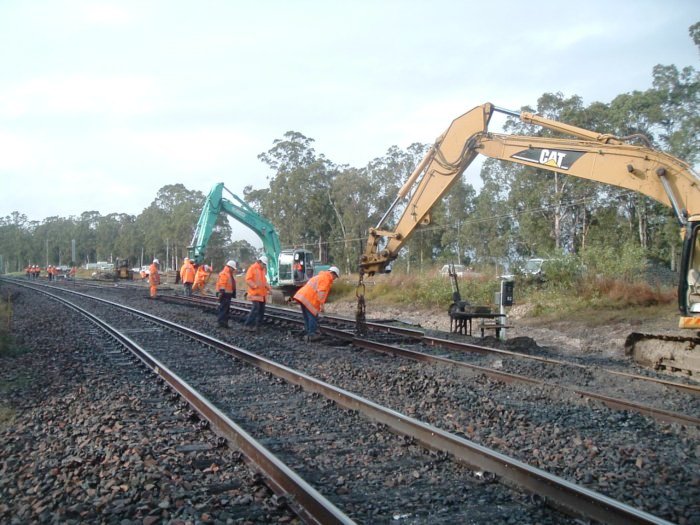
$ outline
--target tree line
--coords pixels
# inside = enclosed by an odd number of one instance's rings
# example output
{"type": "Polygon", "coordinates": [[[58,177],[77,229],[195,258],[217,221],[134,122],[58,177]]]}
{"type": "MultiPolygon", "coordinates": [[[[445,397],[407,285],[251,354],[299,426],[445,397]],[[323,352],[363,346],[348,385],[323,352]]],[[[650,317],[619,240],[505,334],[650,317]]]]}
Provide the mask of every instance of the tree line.
{"type": "MultiPolygon", "coordinates": [[[[630,248],[673,267],[680,251],[678,224],[669,209],[637,193],[518,164],[487,159],[480,170],[482,184],[479,190],[461,180],[433,211],[431,226],[416,230],[394,267],[409,272],[433,267],[436,263],[453,262],[475,265],[490,265],[537,256],[592,253],[630,248]]],[[[244,198],[255,210],[275,224],[284,247],[304,247],[314,250],[320,260],[338,265],[345,272],[355,271],[370,227],[376,225],[429,147],[418,142],[405,149],[394,146],[362,168],[339,165],[314,150],[313,139],[291,130],[258,157],[272,172],[264,189],[244,188],[244,198]]],[[[161,187],[152,203],[138,215],[115,213],[104,216],[94,211],[85,211],[78,217],[50,217],[34,222],[18,211],[0,219],[0,271],[20,271],[28,264],[76,264],[128,257],[135,267],[157,257],[176,269],[187,252],[206,195],[178,184],[161,187]]],[[[560,93],[543,93],[534,105],[520,108],[558,121],[622,137],[643,133],[654,146],[696,166],[700,157],[700,73],[691,66],[658,65],[653,68],[651,89],[618,95],[610,103],[594,102],[586,106],[578,95],[567,97],[560,93]]],[[[207,249],[207,261],[219,268],[231,257],[247,266],[259,253],[245,240],[233,240],[227,218],[223,214],[218,220],[207,249]]],[[[547,136],[551,131],[534,129],[511,116],[505,123],[505,133],[547,136]]],[[[688,31],[700,51],[700,22],[688,31]]]]}

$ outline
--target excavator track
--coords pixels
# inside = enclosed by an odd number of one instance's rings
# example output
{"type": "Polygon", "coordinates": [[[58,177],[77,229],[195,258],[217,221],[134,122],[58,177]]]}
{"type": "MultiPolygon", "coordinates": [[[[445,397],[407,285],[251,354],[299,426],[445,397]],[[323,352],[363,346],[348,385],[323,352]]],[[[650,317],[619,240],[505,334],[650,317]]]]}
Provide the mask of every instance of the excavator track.
{"type": "Polygon", "coordinates": [[[633,358],[633,360],[642,366],[678,375],[700,378],[700,337],[696,336],[690,337],[686,336],[636,333],[628,334],[625,344],[625,353],[633,358]]]}

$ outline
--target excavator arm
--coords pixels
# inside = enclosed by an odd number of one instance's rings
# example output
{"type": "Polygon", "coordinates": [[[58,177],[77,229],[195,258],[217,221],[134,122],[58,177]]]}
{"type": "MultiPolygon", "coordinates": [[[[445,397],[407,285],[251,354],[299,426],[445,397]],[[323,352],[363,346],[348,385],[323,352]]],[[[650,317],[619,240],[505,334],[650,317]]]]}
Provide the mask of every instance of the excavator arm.
{"type": "MultiPolygon", "coordinates": [[[[364,252],[360,259],[360,276],[356,317],[359,331],[363,331],[365,312],[363,276],[385,271],[418,226],[430,224],[430,212],[478,155],[517,163],[603,183],[637,192],[672,208],[678,220],[684,237],[678,289],[678,301],[681,314],[679,328],[700,329],[700,179],[687,163],[653,148],[643,136],[621,137],[594,132],[524,112],[515,112],[496,107],[488,103],[471,110],[454,120],[449,127],[436,141],[400,190],[395,200],[375,228],[371,228],[364,252]],[[488,124],[495,110],[517,117],[526,123],[540,126],[570,137],[560,138],[498,134],[488,132],[488,124]],[[383,224],[399,204],[405,206],[393,229],[383,229],[383,224]]],[[[700,345],[700,338],[649,334],[630,334],[625,350],[639,363],[691,375],[700,373],[700,355],[694,348],[700,345]]]]}
{"type": "Polygon", "coordinates": [[[681,225],[698,219],[700,204],[699,178],[685,162],[645,145],[634,145],[614,136],[601,134],[527,113],[520,113],[502,109],[488,103],[477,107],[454,120],[450,126],[436,141],[400,190],[397,198],[376,227],[370,229],[368,240],[360,261],[360,270],[369,275],[384,271],[387,265],[398,256],[399,251],[418,226],[430,224],[430,212],[478,155],[509,161],[604,183],[635,191],[673,208],[681,225]],[[575,138],[554,138],[497,134],[488,132],[488,124],[495,110],[519,117],[522,121],[573,136],[575,138]],[[406,206],[393,231],[382,229],[382,225],[394,208],[403,201],[406,206]]]}
{"type": "Polygon", "coordinates": [[[191,244],[188,248],[189,257],[197,264],[201,264],[204,260],[205,251],[219,215],[223,212],[237,220],[257,234],[263,244],[263,249],[268,259],[267,269],[269,282],[273,286],[277,285],[279,276],[278,258],[281,251],[281,246],[278,234],[273,225],[266,219],[254,211],[248,204],[233,193],[228,192],[238,204],[232,202],[223,197],[224,183],[219,183],[214,186],[205,200],[194,234],[191,244]]]}

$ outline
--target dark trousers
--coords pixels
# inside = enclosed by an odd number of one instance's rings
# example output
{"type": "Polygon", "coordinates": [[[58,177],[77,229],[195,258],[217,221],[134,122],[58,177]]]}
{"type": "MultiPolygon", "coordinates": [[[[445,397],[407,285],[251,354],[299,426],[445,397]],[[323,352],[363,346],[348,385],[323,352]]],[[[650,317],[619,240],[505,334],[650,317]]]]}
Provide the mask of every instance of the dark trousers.
{"type": "MultiPolygon", "coordinates": [[[[189,282],[185,282],[184,284],[183,282],[184,292],[184,296],[189,297],[192,295],[192,284],[194,283],[189,282]]],[[[229,299],[229,305],[230,303],[230,297],[229,299]]]]}
{"type": "Polygon", "coordinates": [[[256,327],[262,323],[264,315],[265,309],[265,302],[256,301],[252,301],[251,309],[245,321],[245,326],[254,326],[256,327]]]}
{"type": "Polygon", "coordinates": [[[305,329],[307,335],[315,334],[318,328],[318,321],[317,317],[312,314],[303,304],[300,304],[304,321],[305,329]]]}
{"type": "Polygon", "coordinates": [[[218,310],[217,321],[219,325],[228,325],[229,316],[230,312],[230,306],[232,298],[235,296],[235,291],[233,294],[229,293],[224,293],[220,294],[219,299],[219,305],[218,310]]]}

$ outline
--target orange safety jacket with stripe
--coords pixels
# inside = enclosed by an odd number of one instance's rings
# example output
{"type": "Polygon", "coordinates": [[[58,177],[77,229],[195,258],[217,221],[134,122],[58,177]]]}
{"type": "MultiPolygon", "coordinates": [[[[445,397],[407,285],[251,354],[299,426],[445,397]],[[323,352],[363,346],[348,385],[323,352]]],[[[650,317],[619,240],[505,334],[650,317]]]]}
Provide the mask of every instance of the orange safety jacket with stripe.
{"type": "Polygon", "coordinates": [[[247,296],[248,300],[258,302],[265,302],[267,294],[271,289],[267,281],[266,272],[262,264],[258,261],[257,261],[249,267],[246,273],[245,280],[247,288],[247,296]]]}
{"type": "Polygon", "coordinates": [[[219,273],[216,285],[216,290],[218,291],[223,290],[227,293],[232,294],[236,288],[236,284],[232,269],[228,266],[225,266],[223,270],[219,273]]]}
{"type": "Polygon", "coordinates": [[[183,264],[180,270],[180,278],[183,283],[193,283],[195,278],[195,270],[193,265],[189,262],[183,264]]]}
{"type": "Polygon", "coordinates": [[[159,285],[160,283],[160,275],[158,270],[158,266],[156,264],[152,263],[149,267],[149,284],[152,285],[159,285]]]}
{"type": "Polygon", "coordinates": [[[306,307],[312,315],[317,316],[327,299],[334,280],[332,272],[328,271],[321,271],[318,275],[313,277],[302,287],[298,290],[293,299],[306,307]]]}
{"type": "Polygon", "coordinates": [[[197,268],[195,275],[195,282],[198,286],[203,287],[207,281],[211,273],[206,270],[204,265],[202,265],[197,268]]]}

